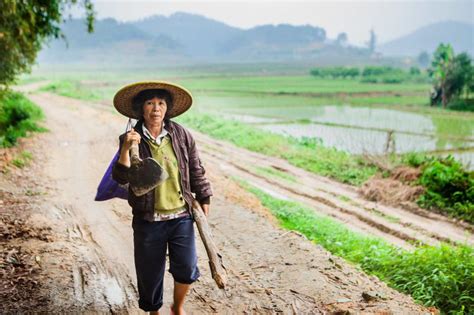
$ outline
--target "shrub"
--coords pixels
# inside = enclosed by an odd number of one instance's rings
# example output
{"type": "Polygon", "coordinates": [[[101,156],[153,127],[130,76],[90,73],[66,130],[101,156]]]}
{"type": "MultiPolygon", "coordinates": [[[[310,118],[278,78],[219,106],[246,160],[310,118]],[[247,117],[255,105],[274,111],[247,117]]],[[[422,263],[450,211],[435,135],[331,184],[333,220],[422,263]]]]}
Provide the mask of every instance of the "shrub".
{"type": "Polygon", "coordinates": [[[426,187],[425,193],[418,198],[418,202],[422,207],[429,208],[435,208],[452,216],[463,219],[474,224],[474,172],[464,170],[463,165],[452,156],[449,155],[444,158],[439,157],[431,159],[422,166],[422,173],[419,179],[419,183],[426,187]]]}
{"type": "Polygon", "coordinates": [[[427,163],[430,159],[426,154],[418,152],[410,152],[403,156],[402,159],[403,163],[405,163],[415,168],[420,166],[423,164],[427,163]]]}
{"type": "Polygon", "coordinates": [[[16,144],[18,138],[26,136],[28,131],[44,131],[45,129],[41,127],[36,123],[43,118],[43,113],[41,109],[20,93],[8,91],[3,93],[0,100],[0,147],[10,147],[16,144]]]}
{"type": "Polygon", "coordinates": [[[401,83],[405,80],[404,79],[402,75],[390,75],[388,76],[384,76],[382,79],[382,83],[401,83]]]}
{"type": "Polygon", "coordinates": [[[474,112],[474,99],[470,99],[454,98],[449,102],[448,107],[449,109],[463,111],[469,111],[474,112]]]}
{"type": "Polygon", "coordinates": [[[313,68],[310,72],[311,75],[317,77],[322,77],[343,78],[351,78],[356,77],[360,75],[360,71],[359,68],[355,67],[342,67],[338,67],[313,68]]]}

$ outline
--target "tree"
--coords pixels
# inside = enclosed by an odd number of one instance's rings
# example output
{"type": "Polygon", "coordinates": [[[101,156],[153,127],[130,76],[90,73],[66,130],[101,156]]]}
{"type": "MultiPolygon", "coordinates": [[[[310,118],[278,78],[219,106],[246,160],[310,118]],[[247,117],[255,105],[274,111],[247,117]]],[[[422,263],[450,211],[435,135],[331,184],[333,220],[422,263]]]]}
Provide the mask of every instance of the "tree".
{"type": "Polygon", "coordinates": [[[59,26],[64,20],[62,16],[64,11],[77,4],[81,3],[85,10],[88,32],[92,32],[95,15],[91,0],[0,0],[0,85],[7,86],[15,81],[15,79],[19,74],[30,71],[35,59],[45,40],[49,38],[64,38],[59,26]]]}
{"type": "Polygon", "coordinates": [[[347,44],[348,38],[347,34],[344,32],[340,33],[339,33],[336,39],[336,43],[340,46],[345,46],[347,44]]]}
{"type": "Polygon", "coordinates": [[[373,29],[371,29],[370,32],[370,37],[368,43],[367,41],[368,48],[371,54],[375,52],[376,42],[376,37],[375,33],[373,29]]]}
{"type": "Polygon", "coordinates": [[[468,94],[473,79],[474,71],[471,58],[467,53],[460,53],[453,58],[453,62],[452,71],[448,74],[449,88],[449,94],[453,96],[460,96],[464,90],[468,94]]]}
{"type": "Polygon", "coordinates": [[[441,97],[441,101],[444,108],[446,107],[449,100],[448,75],[452,69],[453,65],[452,61],[454,57],[454,53],[451,45],[441,43],[437,48],[434,54],[432,62],[431,67],[429,71],[430,76],[435,80],[435,90],[440,92],[441,97]]]}
{"type": "Polygon", "coordinates": [[[430,75],[434,80],[434,88],[438,95],[438,99],[441,98],[442,105],[446,108],[450,101],[455,96],[459,97],[465,90],[466,95],[470,93],[473,83],[474,70],[471,57],[466,53],[462,53],[455,55],[452,47],[448,44],[440,44],[434,54],[432,64],[429,70],[430,75]]]}
{"type": "Polygon", "coordinates": [[[428,67],[430,59],[429,55],[426,51],[422,51],[417,58],[418,63],[421,67],[425,68],[428,67]]]}

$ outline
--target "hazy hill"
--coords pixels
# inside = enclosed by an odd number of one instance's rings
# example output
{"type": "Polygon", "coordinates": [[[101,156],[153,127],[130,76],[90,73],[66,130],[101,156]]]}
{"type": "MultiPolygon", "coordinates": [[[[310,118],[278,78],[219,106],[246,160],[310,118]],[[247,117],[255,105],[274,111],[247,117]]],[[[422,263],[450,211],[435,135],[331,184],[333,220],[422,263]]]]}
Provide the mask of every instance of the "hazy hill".
{"type": "Polygon", "coordinates": [[[380,45],[377,50],[387,55],[394,55],[417,56],[421,51],[426,51],[431,54],[441,42],[446,43],[450,43],[453,47],[456,53],[467,51],[473,56],[474,54],[474,24],[452,21],[445,21],[432,24],[422,27],[407,35],[380,45]]]}
{"type": "Polygon", "coordinates": [[[287,24],[281,24],[277,25],[267,25],[259,26],[246,30],[235,36],[228,38],[226,42],[221,45],[219,51],[223,54],[227,54],[230,56],[242,56],[245,58],[257,58],[261,56],[270,55],[278,59],[282,59],[289,58],[294,59],[296,55],[303,51],[303,55],[307,57],[311,57],[310,53],[313,48],[317,50],[326,46],[326,33],[324,29],[308,25],[302,26],[295,26],[287,24]]]}
{"type": "MultiPolygon", "coordinates": [[[[241,29],[198,15],[179,12],[168,16],[157,15],[138,21],[122,23],[110,18],[96,21],[94,34],[88,34],[83,20],[68,20],[62,27],[70,47],[62,40],[53,40],[48,47],[44,48],[38,59],[40,63],[68,63],[131,64],[138,63],[171,62],[190,63],[198,61],[211,62],[246,62],[301,61],[326,64],[330,63],[345,64],[353,64],[359,61],[370,62],[370,57],[366,48],[353,46],[346,44],[341,45],[333,39],[327,38],[324,28],[308,25],[297,26],[286,24],[257,26],[249,29],[241,29]]],[[[377,51],[387,55],[409,55],[414,56],[425,50],[431,53],[440,42],[448,42],[453,45],[456,52],[467,51],[474,54],[474,25],[457,22],[442,22],[423,27],[407,35],[377,47],[377,51]]]]}
{"type": "Polygon", "coordinates": [[[132,25],[118,22],[115,19],[110,18],[96,21],[93,33],[87,33],[85,23],[83,19],[75,19],[69,20],[61,27],[67,40],[59,39],[51,40],[43,49],[40,53],[38,59],[39,62],[54,62],[79,63],[83,62],[94,63],[132,61],[143,61],[149,59],[158,54],[168,56],[174,56],[176,53],[181,54],[182,47],[180,43],[163,34],[159,34],[153,36],[144,32],[132,25]]]}
{"type": "Polygon", "coordinates": [[[245,31],[211,19],[198,15],[179,12],[169,16],[155,15],[142,20],[130,23],[130,25],[139,29],[143,32],[152,36],[156,36],[160,34],[163,34],[182,44],[183,52],[195,58],[211,58],[219,55],[219,50],[222,44],[231,38],[240,34],[245,31]]]}
{"type": "MultiPolygon", "coordinates": [[[[157,15],[141,20],[127,23],[120,23],[111,18],[96,21],[94,34],[87,34],[84,20],[70,20],[62,27],[69,43],[68,50],[63,40],[54,40],[49,47],[41,51],[39,62],[97,62],[101,63],[114,62],[149,62],[159,58],[162,62],[171,61],[191,62],[195,61],[218,62],[237,61],[241,62],[252,61],[273,61],[310,60],[325,53],[332,56],[344,55],[346,57],[356,51],[353,47],[336,45],[334,40],[327,40],[325,29],[308,25],[296,26],[285,24],[275,25],[263,25],[246,30],[233,27],[221,22],[198,15],[185,13],[175,13],[168,17],[157,15]]],[[[357,49],[357,56],[365,50],[357,49]]]]}
{"type": "Polygon", "coordinates": [[[268,57],[272,60],[281,56],[291,58],[298,49],[322,48],[326,39],[326,30],[308,25],[302,26],[296,26],[285,24],[275,25],[264,25],[245,30],[230,26],[224,23],[198,15],[179,12],[168,16],[156,15],[137,22],[132,22],[131,25],[135,26],[144,32],[151,35],[165,34],[183,45],[187,54],[198,58],[216,58],[220,59],[233,58],[239,59],[244,58],[268,57]]]}

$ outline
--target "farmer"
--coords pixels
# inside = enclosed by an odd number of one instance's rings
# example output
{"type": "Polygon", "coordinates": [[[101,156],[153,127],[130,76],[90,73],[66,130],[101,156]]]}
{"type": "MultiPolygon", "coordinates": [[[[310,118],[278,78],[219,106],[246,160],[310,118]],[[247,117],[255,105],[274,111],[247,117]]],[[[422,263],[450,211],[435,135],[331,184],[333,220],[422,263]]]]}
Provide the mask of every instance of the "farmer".
{"type": "Polygon", "coordinates": [[[205,170],[200,160],[195,142],[190,132],[182,126],[169,119],[184,113],[192,104],[192,96],[186,89],[167,82],[141,82],[126,86],[118,91],[114,98],[114,106],[121,113],[130,118],[138,119],[134,129],[120,136],[120,157],[113,167],[112,176],[120,184],[129,183],[127,174],[131,162],[129,152],[131,145],[135,141],[139,143],[139,155],[142,160],[150,156],[157,161],[169,175],[165,181],[143,196],[136,196],[129,187],[128,203],[132,207],[133,217],[132,225],[134,233],[134,256],[139,295],[139,308],[156,315],[163,304],[163,284],[167,246],[169,251],[170,271],[174,280],[174,301],[171,307],[171,314],[185,314],[183,307],[186,295],[191,285],[200,275],[197,263],[193,217],[191,206],[194,199],[199,202],[206,216],[209,212],[210,197],[212,193],[210,184],[205,175],[205,170]]]}

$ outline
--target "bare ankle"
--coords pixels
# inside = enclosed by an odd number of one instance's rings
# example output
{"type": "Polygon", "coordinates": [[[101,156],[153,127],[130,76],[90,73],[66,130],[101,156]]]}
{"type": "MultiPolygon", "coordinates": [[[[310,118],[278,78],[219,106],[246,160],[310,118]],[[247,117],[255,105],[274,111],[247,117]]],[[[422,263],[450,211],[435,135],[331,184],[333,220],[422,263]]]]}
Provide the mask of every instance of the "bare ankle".
{"type": "Polygon", "coordinates": [[[184,315],[186,314],[184,308],[184,307],[182,304],[181,306],[177,306],[174,304],[172,304],[171,307],[175,315],[184,315]]]}

